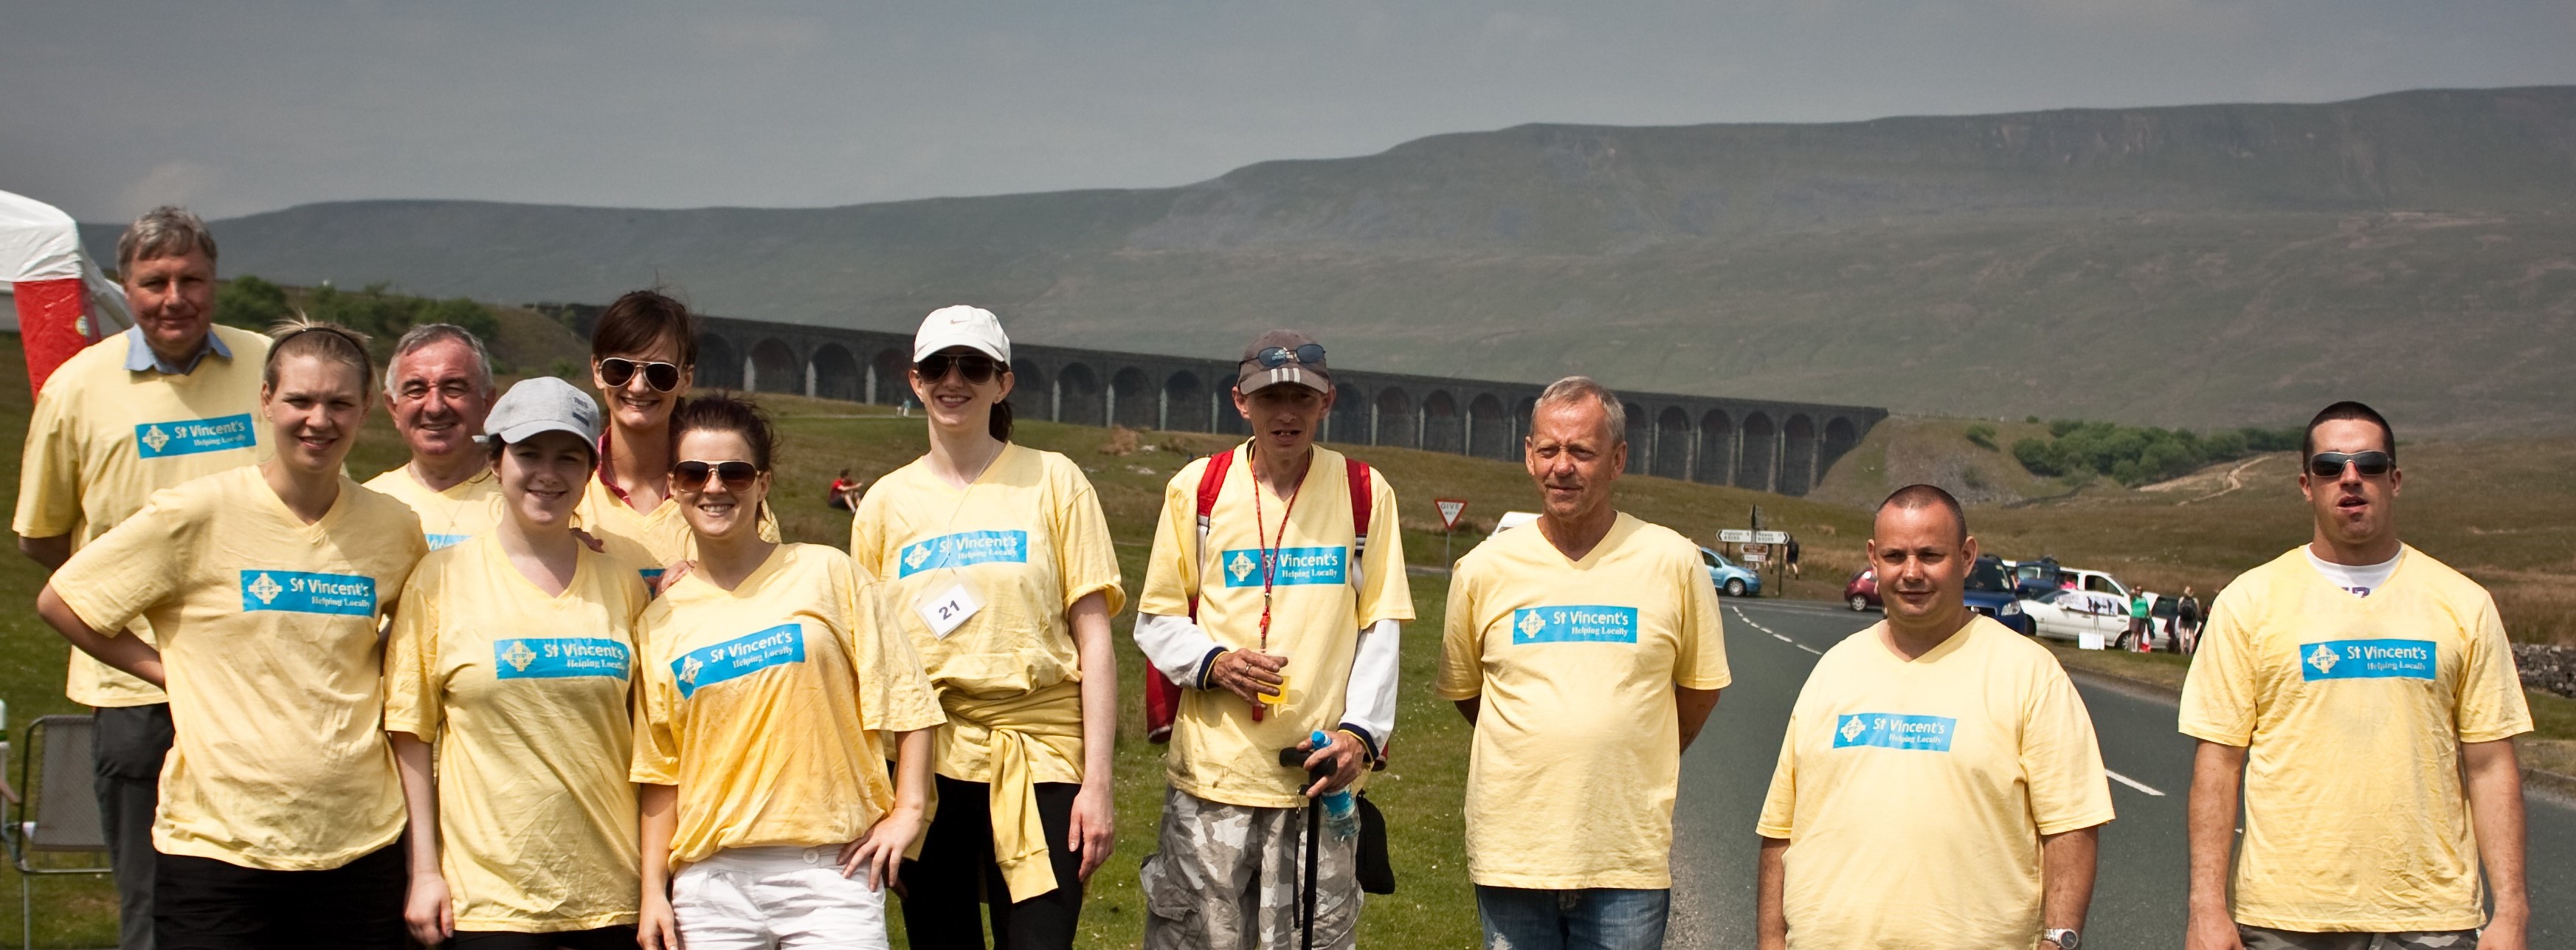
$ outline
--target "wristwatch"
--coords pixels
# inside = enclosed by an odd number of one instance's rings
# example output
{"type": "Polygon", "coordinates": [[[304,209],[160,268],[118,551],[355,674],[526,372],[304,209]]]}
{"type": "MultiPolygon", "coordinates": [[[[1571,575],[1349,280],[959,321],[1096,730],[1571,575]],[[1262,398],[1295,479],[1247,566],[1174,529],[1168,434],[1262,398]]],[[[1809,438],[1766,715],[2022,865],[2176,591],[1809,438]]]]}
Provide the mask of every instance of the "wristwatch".
{"type": "Polygon", "coordinates": [[[2078,950],[2081,936],[2077,930],[2064,928],[2043,930],[2042,939],[2053,944],[2060,950],[2078,950]]]}

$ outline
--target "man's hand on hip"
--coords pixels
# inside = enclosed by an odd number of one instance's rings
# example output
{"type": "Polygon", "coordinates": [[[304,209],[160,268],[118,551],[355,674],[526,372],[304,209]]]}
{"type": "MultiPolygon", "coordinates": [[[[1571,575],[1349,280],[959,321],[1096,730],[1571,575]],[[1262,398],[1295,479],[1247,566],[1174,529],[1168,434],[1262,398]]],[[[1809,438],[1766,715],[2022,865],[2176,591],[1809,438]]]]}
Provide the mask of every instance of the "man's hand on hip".
{"type": "Polygon", "coordinates": [[[1288,662],[1287,658],[1247,649],[1235,649],[1220,654],[1212,664],[1209,680],[1215,686],[1233,693],[1248,703],[1259,704],[1261,694],[1277,695],[1284,681],[1279,672],[1288,662]]]}

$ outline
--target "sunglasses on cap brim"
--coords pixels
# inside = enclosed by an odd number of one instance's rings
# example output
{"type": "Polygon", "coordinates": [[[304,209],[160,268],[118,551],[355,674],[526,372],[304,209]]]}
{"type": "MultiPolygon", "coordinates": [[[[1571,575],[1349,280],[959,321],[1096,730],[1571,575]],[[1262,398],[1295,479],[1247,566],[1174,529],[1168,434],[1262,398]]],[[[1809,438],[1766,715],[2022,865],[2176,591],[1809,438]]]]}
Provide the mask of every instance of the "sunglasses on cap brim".
{"type": "Polygon", "coordinates": [[[933,354],[917,362],[913,368],[922,381],[934,383],[946,378],[953,369],[962,375],[966,382],[979,385],[990,382],[1003,369],[998,361],[989,356],[975,353],[954,354],[942,352],[933,354]]]}
{"type": "Polygon", "coordinates": [[[704,461],[684,461],[674,465],[670,471],[675,486],[681,490],[694,492],[703,490],[712,476],[730,490],[738,491],[749,487],[760,473],[752,463],[743,461],[708,462],[704,461]]]}
{"type": "Polygon", "coordinates": [[[596,367],[601,380],[612,388],[625,387],[640,369],[649,388],[659,392],[668,392],[678,387],[681,379],[681,367],[671,363],[655,361],[638,361],[621,358],[606,358],[598,361],[596,367]]]}
{"type": "Polygon", "coordinates": [[[2365,477],[2379,477],[2388,474],[2394,467],[2393,456],[2386,451],[2371,450],[2357,453],[2321,452],[2311,457],[2308,462],[2309,473],[2315,478],[2341,478],[2348,464],[2365,477]]]}
{"type": "Polygon", "coordinates": [[[1325,359],[1325,349],[1318,343],[1306,343],[1293,348],[1275,346],[1262,349],[1256,352],[1250,361],[1264,369],[1275,369],[1292,362],[1308,365],[1321,364],[1325,359]]]}

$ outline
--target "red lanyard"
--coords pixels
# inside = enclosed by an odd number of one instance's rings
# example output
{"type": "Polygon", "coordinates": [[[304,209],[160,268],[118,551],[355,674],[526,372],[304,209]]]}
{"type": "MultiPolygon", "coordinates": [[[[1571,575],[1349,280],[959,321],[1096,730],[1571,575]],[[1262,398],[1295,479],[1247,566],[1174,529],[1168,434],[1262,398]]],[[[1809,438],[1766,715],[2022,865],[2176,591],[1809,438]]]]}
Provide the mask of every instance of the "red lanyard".
{"type": "Polygon", "coordinates": [[[1262,557],[1263,589],[1262,612],[1259,623],[1260,648],[1266,653],[1268,633],[1272,617],[1272,598],[1277,562],[1297,499],[1302,492],[1302,483],[1288,495],[1280,532],[1275,545],[1268,537],[1261,504],[1263,493],[1257,466],[1252,466],[1253,499],[1256,517],[1256,541],[1262,557]]]}

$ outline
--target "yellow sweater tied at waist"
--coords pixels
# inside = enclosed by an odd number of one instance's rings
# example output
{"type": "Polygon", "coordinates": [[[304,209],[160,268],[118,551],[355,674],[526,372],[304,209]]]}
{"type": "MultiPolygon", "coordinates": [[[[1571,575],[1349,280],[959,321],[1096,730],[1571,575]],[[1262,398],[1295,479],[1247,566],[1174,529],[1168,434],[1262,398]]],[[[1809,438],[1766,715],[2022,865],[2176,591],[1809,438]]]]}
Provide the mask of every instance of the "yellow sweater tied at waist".
{"type": "Polygon", "coordinates": [[[940,699],[949,719],[937,732],[937,760],[940,773],[955,779],[988,782],[994,856],[1014,903],[1047,893],[1057,887],[1036,798],[1035,784],[1040,781],[1081,781],[1081,703],[1078,680],[1070,679],[1026,693],[998,698],[975,698],[944,690],[940,699]]]}

